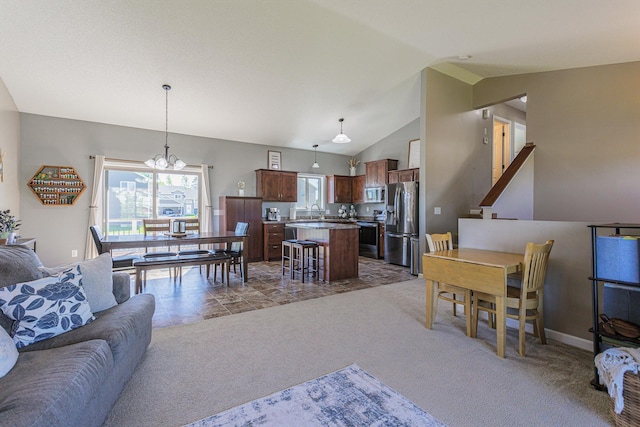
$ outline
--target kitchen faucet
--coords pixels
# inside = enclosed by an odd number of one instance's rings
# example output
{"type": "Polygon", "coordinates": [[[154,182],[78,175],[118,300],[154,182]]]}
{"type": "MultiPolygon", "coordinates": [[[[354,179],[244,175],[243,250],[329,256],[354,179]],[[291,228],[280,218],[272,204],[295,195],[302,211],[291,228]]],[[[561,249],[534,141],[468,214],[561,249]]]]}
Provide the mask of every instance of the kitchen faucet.
{"type": "Polygon", "coordinates": [[[312,220],[313,218],[314,205],[317,208],[316,211],[318,213],[319,217],[320,220],[324,219],[324,215],[318,204],[315,203],[311,205],[310,209],[311,215],[312,220]]]}

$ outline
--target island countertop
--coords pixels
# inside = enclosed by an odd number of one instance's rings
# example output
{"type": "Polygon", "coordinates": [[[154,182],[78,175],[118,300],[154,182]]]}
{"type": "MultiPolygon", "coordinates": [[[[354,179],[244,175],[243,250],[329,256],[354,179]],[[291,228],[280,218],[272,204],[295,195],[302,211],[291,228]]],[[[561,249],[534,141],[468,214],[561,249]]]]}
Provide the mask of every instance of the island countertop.
{"type": "Polygon", "coordinates": [[[329,229],[333,230],[342,229],[356,229],[360,227],[355,223],[337,223],[331,222],[317,221],[315,222],[296,222],[286,223],[285,226],[294,228],[317,229],[329,229]]]}

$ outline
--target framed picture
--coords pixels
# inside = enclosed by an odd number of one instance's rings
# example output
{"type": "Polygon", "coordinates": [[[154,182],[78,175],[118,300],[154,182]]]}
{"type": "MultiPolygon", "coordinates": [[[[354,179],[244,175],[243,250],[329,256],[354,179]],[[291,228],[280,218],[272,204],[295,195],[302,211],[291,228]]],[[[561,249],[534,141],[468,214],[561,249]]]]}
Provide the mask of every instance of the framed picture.
{"type": "Polygon", "coordinates": [[[268,153],[268,169],[273,169],[280,170],[281,168],[281,152],[277,151],[273,151],[269,150],[268,153]]]}
{"type": "Polygon", "coordinates": [[[420,139],[417,139],[409,141],[408,156],[408,169],[416,168],[420,168],[420,139]]]}

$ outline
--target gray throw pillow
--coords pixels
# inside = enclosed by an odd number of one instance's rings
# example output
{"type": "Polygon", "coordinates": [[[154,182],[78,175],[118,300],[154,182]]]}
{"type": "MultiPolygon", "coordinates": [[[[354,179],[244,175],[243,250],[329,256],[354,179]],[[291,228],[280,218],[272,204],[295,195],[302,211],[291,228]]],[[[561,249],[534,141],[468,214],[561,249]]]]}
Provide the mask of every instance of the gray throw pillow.
{"type": "Polygon", "coordinates": [[[43,277],[42,272],[37,268],[43,266],[34,251],[25,246],[19,245],[0,245],[0,287],[4,287],[10,285],[39,279],[43,277]]]}
{"type": "MultiPolygon", "coordinates": [[[[42,264],[34,251],[26,246],[20,245],[0,245],[0,288],[23,282],[27,282],[39,279],[43,277],[43,273],[38,269],[42,264]]],[[[0,327],[10,333],[13,321],[2,313],[0,311],[0,327]]]]}
{"type": "Polygon", "coordinates": [[[12,339],[9,335],[4,329],[0,328],[0,378],[4,376],[12,369],[16,362],[18,358],[18,352],[15,344],[12,339]]]}
{"type": "Polygon", "coordinates": [[[75,266],[79,266],[83,277],[81,285],[83,286],[92,312],[99,312],[117,305],[113,291],[112,264],[112,259],[109,253],[104,253],[95,258],[80,262],[58,267],[40,267],[40,270],[44,272],[46,276],[55,276],[75,266]]]}

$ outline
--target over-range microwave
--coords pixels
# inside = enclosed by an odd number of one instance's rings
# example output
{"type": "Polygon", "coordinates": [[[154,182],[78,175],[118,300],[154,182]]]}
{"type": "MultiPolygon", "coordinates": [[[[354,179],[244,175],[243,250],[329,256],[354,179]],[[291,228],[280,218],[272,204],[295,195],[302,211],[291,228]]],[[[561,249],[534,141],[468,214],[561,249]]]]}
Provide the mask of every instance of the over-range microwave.
{"type": "Polygon", "coordinates": [[[370,188],[365,188],[364,195],[365,203],[383,203],[386,201],[384,200],[385,188],[383,187],[372,187],[370,188]]]}

